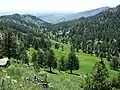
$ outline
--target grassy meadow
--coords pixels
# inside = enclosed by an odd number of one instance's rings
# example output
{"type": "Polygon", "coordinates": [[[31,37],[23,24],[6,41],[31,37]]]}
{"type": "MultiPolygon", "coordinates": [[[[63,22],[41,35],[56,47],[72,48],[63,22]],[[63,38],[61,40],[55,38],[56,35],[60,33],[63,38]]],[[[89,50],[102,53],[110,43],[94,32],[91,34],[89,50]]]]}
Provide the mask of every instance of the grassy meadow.
{"type": "MultiPolygon", "coordinates": [[[[38,75],[36,76],[40,77],[40,73],[43,73],[47,75],[47,81],[49,82],[49,86],[50,86],[49,90],[83,90],[82,85],[83,87],[84,81],[84,80],[83,76],[87,74],[88,73],[92,72],[92,69],[95,63],[101,59],[97,57],[93,55],[93,56],[86,54],[81,51],[78,53],[76,53],[79,59],[80,65],[80,69],[78,70],[73,71],[73,74],[69,74],[69,71],[60,71],[60,72],[57,70],[52,71],[55,73],[51,73],[47,72],[47,69],[40,69],[40,72],[38,73],[35,72],[33,66],[30,66],[18,64],[13,63],[7,68],[0,69],[0,76],[6,78],[7,82],[8,80],[9,82],[6,83],[6,88],[3,90],[7,90],[10,86],[11,89],[9,90],[40,90],[44,90],[42,86],[35,84],[25,79],[28,77],[34,78],[33,77],[34,75],[38,75]],[[9,80],[10,78],[10,81],[9,80]]],[[[70,51],[70,45],[68,44],[64,44],[64,51],[62,51],[61,47],[61,45],[59,49],[54,49],[54,47],[53,45],[52,48],[54,50],[55,56],[56,56],[58,60],[62,57],[60,56],[65,56],[66,60],[70,51]]],[[[106,65],[109,71],[110,77],[111,79],[114,76],[116,76],[118,72],[116,71],[110,70],[109,63],[108,61],[104,59],[106,65]]],[[[30,50],[29,54],[33,52],[30,52],[35,50],[33,50],[34,49],[30,50]]]]}
{"type": "MultiPolygon", "coordinates": [[[[79,58],[80,68],[79,70],[73,71],[73,72],[77,73],[86,74],[92,72],[92,69],[96,62],[97,62],[101,59],[100,58],[95,56],[96,55],[90,56],[92,55],[84,53],[81,51],[78,53],[76,53],[78,58],[79,58]]],[[[55,53],[55,55],[57,58],[59,60],[61,56],[65,56],[66,60],[70,51],[70,45],[68,44],[64,44],[64,51],[62,51],[61,47],[61,45],[59,49],[54,49],[54,47],[52,47],[55,53]]],[[[107,68],[109,71],[110,76],[112,77],[117,75],[119,73],[117,71],[111,70],[109,64],[110,66],[110,62],[109,62],[104,58],[105,63],[107,68]]]]}

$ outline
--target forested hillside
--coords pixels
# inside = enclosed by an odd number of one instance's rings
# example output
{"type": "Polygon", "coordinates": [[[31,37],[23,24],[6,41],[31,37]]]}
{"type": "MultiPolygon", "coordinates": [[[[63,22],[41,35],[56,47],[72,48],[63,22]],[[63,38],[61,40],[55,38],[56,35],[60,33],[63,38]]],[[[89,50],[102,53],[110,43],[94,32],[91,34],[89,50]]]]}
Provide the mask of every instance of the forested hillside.
{"type": "MultiPolygon", "coordinates": [[[[0,18],[0,37],[1,35],[0,39],[1,43],[0,46],[1,49],[0,50],[1,54],[4,53],[2,54],[6,53],[5,56],[8,54],[7,51],[8,49],[12,49],[10,51],[12,51],[8,53],[13,54],[15,55],[11,55],[12,57],[18,55],[16,56],[20,55],[19,52],[21,53],[20,49],[22,49],[23,52],[25,48],[26,49],[32,47],[36,49],[37,50],[38,48],[42,48],[43,50],[43,48],[47,49],[50,48],[50,42],[48,38],[48,37],[45,32],[48,30],[46,26],[45,28],[46,25],[50,25],[49,24],[41,20],[34,16],[28,15],[22,15],[14,14],[16,15],[2,16],[0,18]],[[44,35],[43,33],[44,31],[44,35]]],[[[5,55],[0,55],[3,56],[5,55]]]]}
{"type": "MultiPolygon", "coordinates": [[[[52,33],[53,33],[53,40],[55,40],[55,41],[67,44],[70,43],[71,47],[72,50],[74,47],[75,52],[79,53],[81,50],[85,53],[89,54],[92,56],[96,55],[95,56],[100,58],[101,60],[101,65],[104,62],[108,61],[111,70],[119,71],[120,69],[120,61],[119,57],[120,53],[120,27],[119,23],[120,19],[120,6],[115,7],[117,8],[111,8],[98,14],[97,15],[85,18],[83,17],[77,20],[68,21],[68,22],[59,23],[54,25],[52,33]],[[105,58],[107,59],[104,59],[105,58]]],[[[103,88],[106,90],[108,90],[111,88],[108,88],[109,86],[105,89],[105,87],[100,87],[98,86],[93,82],[90,80],[93,80],[98,76],[93,74],[93,76],[88,76],[88,79],[90,79],[86,81],[86,86],[87,84],[89,85],[84,88],[86,90],[102,90],[102,88],[103,88]],[[94,77],[94,79],[92,79],[90,78],[94,77]]],[[[97,77],[103,76],[102,74],[98,74],[101,75],[97,77]]],[[[96,65],[97,69],[99,66],[96,65]]],[[[106,72],[103,73],[106,75],[108,75],[104,73],[106,72]]],[[[107,80],[106,84],[108,82],[107,80]]],[[[82,65],[81,63],[80,65],[82,65]]],[[[104,83],[105,85],[105,82],[104,83]]]]}
{"type": "MultiPolygon", "coordinates": [[[[23,15],[15,14],[13,15],[5,16],[1,16],[0,19],[0,59],[8,57],[8,58],[12,64],[10,64],[11,67],[5,70],[7,72],[2,72],[3,68],[1,69],[0,74],[1,82],[2,86],[0,86],[1,89],[2,87],[2,90],[9,90],[7,89],[16,90],[21,89],[20,87],[19,89],[20,82],[22,85],[26,83],[25,82],[27,77],[30,78],[31,76],[29,72],[26,74],[24,73],[26,72],[22,72],[25,75],[23,80],[21,82],[19,81],[22,74],[21,75],[21,69],[19,69],[17,70],[17,67],[20,68],[20,64],[22,65],[26,64],[28,69],[30,69],[30,67],[28,68],[28,66],[34,66],[34,68],[36,72],[38,71],[40,67],[42,67],[40,63],[44,64],[44,67],[48,65],[47,63],[47,58],[49,57],[45,54],[43,53],[48,53],[51,46],[51,44],[48,33],[50,28],[50,24],[43,21],[34,16],[28,15],[23,15]],[[13,83],[16,85],[14,87],[12,84],[13,83]],[[18,81],[18,83],[16,84],[14,83],[18,81]],[[11,78],[8,79],[7,76],[11,78]],[[38,59],[40,58],[42,59],[41,60],[38,59]],[[40,57],[42,56],[43,58],[40,57]],[[16,67],[15,65],[16,62],[16,67]],[[3,84],[4,81],[4,86],[3,84]],[[45,59],[46,61],[44,61],[45,59]],[[17,71],[15,71],[16,69],[17,71]],[[42,62],[43,61],[45,62],[42,62]],[[13,82],[12,81],[13,79],[13,82]],[[44,60],[43,59],[44,58],[44,60]]],[[[24,90],[26,88],[29,90],[35,87],[35,84],[29,84],[28,82],[28,86],[24,86],[24,90]]],[[[32,72],[33,76],[36,74],[33,70],[32,72]]],[[[22,68],[26,71],[26,70],[23,65],[22,68]]],[[[39,85],[36,89],[40,89],[39,85]]],[[[8,66],[8,65],[5,65],[5,67],[8,66]]]]}
{"type": "Polygon", "coordinates": [[[3,16],[0,17],[0,60],[8,57],[10,64],[4,66],[0,66],[0,88],[3,90],[34,90],[32,89],[39,90],[97,90],[120,90],[120,61],[119,57],[120,51],[120,5],[115,8],[111,8],[98,14],[94,16],[88,17],[87,18],[83,17],[77,20],[67,21],[69,22],[64,22],[56,24],[51,24],[41,20],[34,16],[28,15],[20,15],[18,14],[3,16]]]}
{"type": "MultiPolygon", "coordinates": [[[[94,16],[86,18],[81,18],[78,20],[71,21],[57,24],[55,26],[53,33],[55,36],[55,40],[58,41],[59,39],[59,38],[63,37],[61,41],[62,42],[68,43],[69,40],[71,44],[74,48],[75,48],[78,53],[81,48],[85,54],[86,53],[93,55],[94,54],[102,58],[107,58],[108,61],[111,61],[113,56],[118,57],[119,57],[120,49],[120,24],[119,26],[120,20],[120,6],[115,7],[117,8],[112,8],[98,14],[94,16]]],[[[114,69],[116,69],[115,67],[114,69]]]]}

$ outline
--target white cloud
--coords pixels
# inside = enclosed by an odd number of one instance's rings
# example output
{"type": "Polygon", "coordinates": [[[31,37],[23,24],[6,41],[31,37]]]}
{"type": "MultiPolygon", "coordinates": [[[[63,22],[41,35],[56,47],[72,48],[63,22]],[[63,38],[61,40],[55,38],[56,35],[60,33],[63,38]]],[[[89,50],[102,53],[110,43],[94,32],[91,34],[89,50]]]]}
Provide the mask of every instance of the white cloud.
{"type": "Polygon", "coordinates": [[[34,12],[32,11],[48,12],[76,12],[92,9],[105,6],[116,6],[114,5],[120,4],[120,0],[113,0],[115,1],[109,0],[0,0],[0,11],[5,12],[21,12],[30,11],[34,12]]]}

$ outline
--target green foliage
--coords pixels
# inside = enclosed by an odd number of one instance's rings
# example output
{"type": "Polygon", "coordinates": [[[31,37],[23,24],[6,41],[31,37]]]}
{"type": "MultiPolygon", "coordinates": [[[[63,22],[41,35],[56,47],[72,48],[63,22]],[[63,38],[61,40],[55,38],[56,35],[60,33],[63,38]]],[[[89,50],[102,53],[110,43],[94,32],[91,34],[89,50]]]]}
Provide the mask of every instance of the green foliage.
{"type": "Polygon", "coordinates": [[[93,83],[90,75],[86,75],[88,76],[85,78],[85,81],[84,90],[93,90],[93,83]]]}
{"type": "Polygon", "coordinates": [[[69,69],[71,74],[72,74],[72,70],[78,70],[79,68],[79,64],[78,57],[76,57],[75,52],[72,52],[72,50],[69,54],[67,64],[67,69],[69,69]]]}
{"type": "Polygon", "coordinates": [[[55,49],[59,49],[59,44],[57,43],[55,43],[55,49]]]}
{"type": "Polygon", "coordinates": [[[111,68],[115,70],[118,70],[120,66],[120,61],[118,57],[117,56],[113,56],[110,64],[111,68]]]}
{"type": "Polygon", "coordinates": [[[119,18],[120,11],[119,13],[120,9],[118,5],[116,8],[109,9],[98,14],[93,16],[84,18],[84,17],[81,18],[77,20],[73,20],[56,24],[54,25],[53,32],[54,38],[60,39],[60,41],[64,43],[66,39],[74,47],[77,52],[79,52],[80,48],[84,53],[87,53],[93,55],[97,55],[95,56],[101,57],[101,61],[103,58],[107,58],[109,62],[111,60],[112,56],[116,56],[119,57],[120,49],[120,26],[118,25],[120,17],[119,18]],[[59,32],[62,32],[63,35],[58,35],[59,32]]]}
{"type": "Polygon", "coordinates": [[[108,80],[108,71],[103,61],[99,61],[101,62],[97,62],[93,68],[93,71],[91,76],[89,76],[91,77],[87,76],[86,81],[85,85],[86,83],[86,85],[84,89],[87,90],[111,90],[111,85],[108,80]]]}
{"type": "Polygon", "coordinates": [[[44,52],[40,49],[39,50],[37,54],[38,56],[37,62],[39,66],[40,67],[44,67],[46,63],[44,52]]]}
{"type": "Polygon", "coordinates": [[[5,30],[2,34],[2,43],[1,44],[2,48],[0,48],[0,53],[2,53],[2,56],[8,57],[9,58],[14,57],[15,58],[17,54],[17,51],[18,47],[16,46],[18,46],[16,37],[15,36],[12,30],[12,29],[8,30],[9,31],[5,30]]]}
{"type": "Polygon", "coordinates": [[[11,66],[7,68],[3,68],[0,72],[0,82],[3,78],[4,81],[2,85],[2,89],[0,90],[23,90],[21,89],[26,90],[34,90],[32,89],[39,90],[44,90],[42,86],[40,85],[38,85],[34,83],[31,81],[30,81],[26,79],[31,79],[31,77],[32,77],[36,74],[33,68],[32,70],[32,67],[28,67],[27,65],[23,65],[12,63],[12,64],[11,66]],[[1,75],[2,74],[4,75],[1,75]]]}
{"type": "Polygon", "coordinates": [[[52,72],[51,69],[53,68],[57,68],[57,63],[54,53],[52,49],[49,50],[49,51],[47,64],[50,69],[50,72],[52,72]]]}
{"type": "Polygon", "coordinates": [[[64,56],[62,56],[59,61],[58,66],[59,71],[66,71],[67,70],[66,65],[67,67],[67,59],[66,61],[64,56]]]}
{"type": "MultiPolygon", "coordinates": [[[[23,80],[22,77],[24,77],[25,73],[28,73],[26,68],[29,68],[27,67],[23,67],[24,63],[29,64],[34,64],[29,66],[30,71],[29,69],[28,71],[33,73],[26,74],[33,75],[35,72],[39,73],[40,69],[42,70],[45,66],[50,68],[50,72],[52,72],[52,68],[53,68],[55,73],[60,74],[58,75],[54,75],[50,73],[49,72],[48,78],[47,78],[49,82],[52,82],[53,86],[52,90],[60,90],[58,89],[65,90],[80,90],[81,86],[79,85],[81,81],[80,77],[82,72],[84,74],[91,72],[92,68],[92,67],[95,63],[93,70],[92,75],[86,76],[88,77],[84,80],[86,81],[85,90],[109,90],[111,89],[109,80],[108,79],[108,72],[107,68],[110,69],[108,65],[109,65],[109,62],[104,58],[107,58],[110,62],[111,60],[111,68],[115,70],[119,70],[119,62],[120,40],[119,35],[120,37],[120,26],[118,25],[119,21],[119,8],[118,6],[117,9],[112,11],[112,10],[105,11],[97,15],[91,17],[85,18],[80,18],[79,20],[75,20],[54,25],[53,30],[54,28],[53,33],[49,33],[48,29],[51,29],[51,25],[41,20],[36,17],[29,15],[21,15],[17,14],[8,16],[4,16],[0,17],[1,21],[0,22],[0,57],[8,56],[9,58],[11,57],[16,59],[23,63],[22,67],[16,67],[8,69],[7,73],[5,73],[5,75],[9,75],[23,83],[24,90],[29,89],[29,90],[36,89],[40,89],[39,87],[35,88],[35,87],[37,85],[34,85],[28,84],[28,82],[23,80]],[[55,45],[52,51],[51,46],[51,44],[50,39],[54,39],[52,40],[59,42],[57,43],[55,41],[55,45]],[[75,71],[75,76],[66,73],[61,71],[65,71],[69,69],[71,74],[74,69],[75,71]],[[58,67],[61,72],[58,72],[58,71],[54,69],[57,68],[57,59],[59,59],[58,67]],[[100,62],[96,63],[99,59],[100,58],[95,57],[95,55],[100,57],[101,58],[100,62]],[[60,47],[58,43],[60,43],[60,45],[62,41],[62,46],[60,47]],[[117,58],[112,58],[112,56],[117,56],[117,58]],[[60,36],[59,31],[63,33],[60,36]],[[65,60],[64,57],[68,59],[69,60],[65,60]],[[32,86],[34,87],[34,88],[28,88],[32,86]],[[71,51],[70,48],[70,44],[71,46],[71,51]],[[77,54],[75,53],[77,50],[77,54]],[[81,67],[80,69],[78,68],[81,67]]],[[[11,79],[5,81],[6,83],[4,88],[13,90],[13,86],[18,88],[16,89],[18,90],[19,85],[18,83],[13,85],[12,87],[11,83],[12,83],[11,79]]],[[[118,88],[120,88],[116,86],[120,86],[119,81],[120,81],[119,77],[113,79],[112,84],[113,87],[118,88]]],[[[116,75],[117,71],[115,71],[109,70],[111,76],[112,76],[116,75]]],[[[44,77],[47,82],[46,78],[47,76],[44,77]]],[[[19,65],[22,63],[18,64],[19,65]]],[[[21,87],[20,90],[22,89],[21,87]]]]}
{"type": "Polygon", "coordinates": [[[29,65],[29,59],[27,54],[27,50],[23,49],[22,53],[20,54],[20,58],[22,61],[22,63],[24,63],[28,65],[29,65]]]}
{"type": "Polygon", "coordinates": [[[112,87],[117,88],[115,89],[120,89],[120,71],[118,75],[118,76],[113,78],[112,81],[112,87]]]}
{"type": "MultiPolygon", "coordinates": [[[[79,60],[80,69],[79,70],[75,70],[74,73],[80,73],[84,74],[92,72],[92,67],[93,69],[94,64],[100,60],[100,58],[99,58],[94,55],[92,56],[88,54],[84,53],[80,50],[78,54],[77,52],[76,55],[80,61],[79,60]]],[[[54,49],[54,47],[51,48],[53,49],[55,53],[55,57],[59,60],[60,60],[61,56],[64,56],[67,62],[67,60],[70,50],[70,46],[71,48],[70,44],[64,44],[64,51],[61,51],[61,47],[60,49],[54,49]]],[[[114,76],[116,76],[118,72],[116,71],[110,70],[110,66],[108,65],[110,65],[109,61],[107,61],[104,57],[103,60],[104,61],[106,66],[109,71],[110,77],[111,78],[114,76]]]]}
{"type": "Polygon", "coordinates": [[[64,47],[62,43],[62,47],[61,45],[62,49],[62,51],[64,51],[64,47]]]}

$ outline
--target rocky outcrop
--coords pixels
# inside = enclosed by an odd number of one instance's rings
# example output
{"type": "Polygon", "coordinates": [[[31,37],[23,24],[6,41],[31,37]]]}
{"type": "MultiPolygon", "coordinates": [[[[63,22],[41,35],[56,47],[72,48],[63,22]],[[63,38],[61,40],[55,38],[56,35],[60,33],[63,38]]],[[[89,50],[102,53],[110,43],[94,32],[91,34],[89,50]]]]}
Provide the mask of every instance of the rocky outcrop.
{"type": "Polygon", "coordinates": [[[0,67],[6,67],[10,65],[10,60],[7,58],[2,58],[4,59],[0,59],[0,67]]]}

